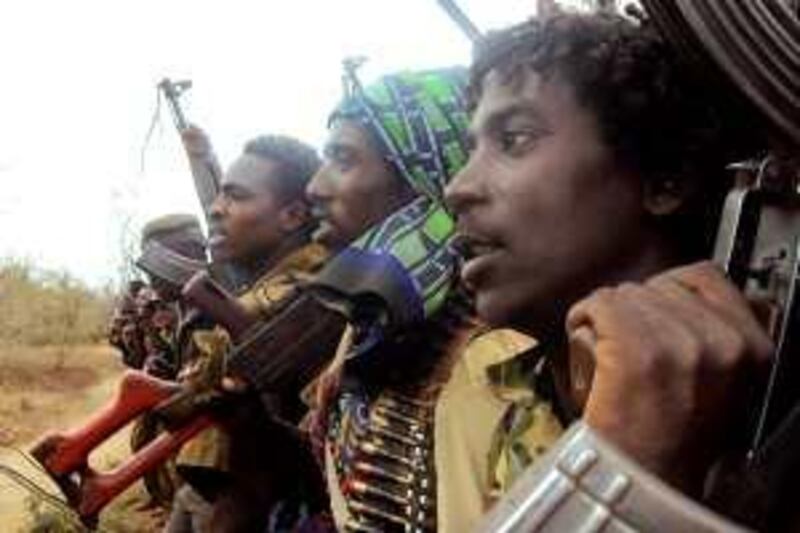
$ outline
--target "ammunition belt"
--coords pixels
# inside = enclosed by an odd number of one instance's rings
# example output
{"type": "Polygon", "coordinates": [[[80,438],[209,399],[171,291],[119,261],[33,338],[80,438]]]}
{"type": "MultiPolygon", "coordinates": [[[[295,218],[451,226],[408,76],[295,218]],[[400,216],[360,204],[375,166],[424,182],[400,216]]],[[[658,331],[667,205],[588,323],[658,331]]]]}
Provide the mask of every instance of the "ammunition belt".
{"type": "Polygon", "coordinates": [[[345,527],[346,531],[359,532],[400,531],[412,533],[432,531],[436,530],[436,486],[433,447],[434,401],[423,401],[386,390],[370,403],[362,397],[347,393],[342,395],[340,411],[329,426],[329,439],[341,489],[347,503],[350,519],[345,527]]]}

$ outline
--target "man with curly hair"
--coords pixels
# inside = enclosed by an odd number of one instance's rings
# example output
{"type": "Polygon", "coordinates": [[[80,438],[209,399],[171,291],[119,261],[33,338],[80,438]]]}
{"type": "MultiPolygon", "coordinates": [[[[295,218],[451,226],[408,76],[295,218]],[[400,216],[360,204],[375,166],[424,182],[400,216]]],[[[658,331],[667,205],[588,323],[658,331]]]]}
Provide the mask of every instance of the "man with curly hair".
{"type": "MultiPolygon", "coordinates": [[[[467,160],[465,78],[464,69],[441,69],[433,71],[394,73],[363,87],[353,78],[352,89],[331,116],[325,162],[307,188],[322,222],[314,238],[340,250],[313,283],[349,315],[350,323],[331,367],[318,381],[317,407],[313,434],[325,468],[333,518],[338,531],[469,531],[480,517],[484,507],[485,468],[490,454],[490,432],[513,396],[526,393],[509,378],[517,373],[507,366],[490,378],[483,370],[532,345],[529,337],[509,330],[491,331],[476,322],[469,297],[457,279],[457,255],[453,249],[454,221],[443,205],[444,186],[467,160]]],[[[558,436],[546,428],[540,426],[540,442],[550,442],[558,436]]]]}
{"type": "Polygon", "coordinates": [[[510,325],[535,336],[540,344],[524,363],[533,397],[512,405],[498,429],[491,483],[501,493],[531,461],[538,406],[551,403],[564,426],[578,418],[663,480],[691,495],[699,495],[713,460],[730,444],[729,436],[742,418],[742,402],[771,354],[771,342],[737,289],[714,266],[701,260],[709,257],[724,194],[729,185],[725,164],[756,155],[763,143],[749,119],[750,109],[690,76],[651,27],[611,15],[559,15],[543,20],[532,20],[490,36],[479,51],[472,69],[473,113],[471,131],[474,149],[467,165],[447,188],[447,202],[457,216],[464,257],[461,278],[475,292],[478,314],[493,325],[510,325]]]}

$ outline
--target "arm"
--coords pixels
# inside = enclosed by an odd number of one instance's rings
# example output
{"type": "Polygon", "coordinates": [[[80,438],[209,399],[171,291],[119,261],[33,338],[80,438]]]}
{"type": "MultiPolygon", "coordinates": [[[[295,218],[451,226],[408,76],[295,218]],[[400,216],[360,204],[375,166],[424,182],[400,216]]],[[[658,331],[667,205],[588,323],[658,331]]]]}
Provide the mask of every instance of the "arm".
{"type": "Polygon", "coordinates": [[[191,80],[174,82],[166,78],[157,85],[168,103],[176,126],[180,134],[189,159],[192,174],[197,194],[207,221],[210,221],[210,212],[211,206],[219,191],[222,172],[219,164],[212,150],[207,135],[200,129],[190,126],[185,117],[180,102],[180,97],[191,88],[191,80]]]}
{"type": "Polygon", "coordinates": [[[233,297],[206,277],[199,277],[194,285],[187,284],[188,298],[211,312],[216,320],[230,328],[233,345],[225,358],[224,369],[212,364],[211,374],[179,384],[162,380],[134,371],[126,373],[116,397],[82,426],[65,432],[47,435],[34,446],[32,453],[63,490],[70,503],[87,522],[91,522],[107,503],[151,469],[167,459],[196,434],[213,422],[214,408],[237,399],[237,395],[224,391],[221,386],[223,371],[239,377],[263,397],[278,396],[287,392],[297,392],[329,360],[341,335],[344,321],[340,315],[317,304],[310,296],[297,292],[264,324],[250,317],[233,297]],[[154,411],[167,422],[168,431],[110,472],[98,473],[88,468],[88,457],[92,450],[134,418],[148,411],[154,411]]]}

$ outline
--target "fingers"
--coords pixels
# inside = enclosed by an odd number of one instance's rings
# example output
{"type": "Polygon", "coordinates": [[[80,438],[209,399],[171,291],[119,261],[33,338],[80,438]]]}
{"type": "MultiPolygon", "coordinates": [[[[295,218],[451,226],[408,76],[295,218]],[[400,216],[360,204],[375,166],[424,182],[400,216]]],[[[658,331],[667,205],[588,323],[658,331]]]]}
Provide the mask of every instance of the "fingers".
{"type": "Polygon", "coordinates": [[[767,361],[772,352],[772,344],[740,292],[709,262],[667,271],[642,283],[629,283],[596,291],[570,309],[565,323],[570,342],[570,367],[585,368],[583,364],[573,365],[572,348],[591,346],[590,354],[595,360],[595,368],[583,413],[584,421],[642,464],[673,484],[693,490],[701,486],[707,467],[721,449],[739,419],[736,414],[759,376],[752,371],[767,361]]]}
{"type": "Polygon", "coordinates": [[[188,151],[194,155],[203,155],[209,153],[211,149],[210,142],[205,132],[201,129],[193,125],[192,125],[181,133],[181,134],[184,145],[188,151]]]}
{"type": "Polygon", "coordinates": [[[774,349],[772,341],[757,319],[744,296],[724,275],[716,266],[709,262],[703,262],[692,266],[679,268],[653,278],[647,282],[647,286],[655,289],[668,298],[686,314],[689,325],[699,326],[707,323],[715,323],[716,327],[696,327],[696,331],[703,334],[711,343],[718,342],[728,352],[744,351],[758,362],[763,363],[769,359],[774,349]],[[740,339],[742,346],[731,346],[730,342],[738,342],[734,339],[740,339]]]}
{"type": "Polygon", "coordinates": [[[648,280],[645,284],[624,284],[619,287],[600,289],[570,309],[566,322],[567,332],[570,337],[581,326],[591,327],[600,343],[606,338],[619,338],[622,334],[630,338],[625,342],[631,346],[641,340],[635,331],[646,331],[654,339],[661,339],[672,345],[680,345],[687,356],[696,356],[699,351],[714,357],[705,362],[727,365],[745,357],[759,363],[767,362],[773,351],[772,342],[753,314],[741,293],[709,262],[673,270],[648,280]]]}
{"type": "Polygon", "coordinates": [[[571,397],[578,410],[583,410],[590,392],[595,368],[594,353],[597,340],[593,330],[589,326],[584,325],[576,328],[570,333],[569,342],[569,365],[571,397]]]}
{"type": "Polygon", "coordinates": [[[222,389],[227,392],[232,393],[242,393],[247,390],[248,386],[246,382],[242,379],[234,376],[225,376],[222,380],[221,385],[222,389]]]}
{"type": "Polygon", "coordinates": [[[705,329],[719,331],[721,326],[719,320],[701,306],[688,302],[674,301],[650,287],[636,284],[624,284],[612,289],[602,289],[572,308],[568,317],[568,333],[573,336],[576,326],[592,328],[596,339],[595,353],[599,370],[609,373],[622,373],[646,381],[673,369],[679,369],[684,372],[700,364],[703,357],[709,358],[705,329]]]}

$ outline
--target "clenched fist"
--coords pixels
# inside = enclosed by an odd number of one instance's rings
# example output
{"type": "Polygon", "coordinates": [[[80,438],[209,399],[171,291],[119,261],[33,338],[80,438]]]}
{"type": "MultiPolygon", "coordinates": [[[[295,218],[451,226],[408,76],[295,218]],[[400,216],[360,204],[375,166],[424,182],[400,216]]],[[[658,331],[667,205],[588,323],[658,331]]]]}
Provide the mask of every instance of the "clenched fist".
{"type": "Polygon", "coordinates": [[[211,143],[206,133],[198,127],[192,125],[182,132],[181,133],[181,137],[186,150],[191,155],[197,157],[202,157],[210,155],[212,151],[211,143]]]}
{"type": "Polygon", "coordinates": [[[743,296],[712,263],[706,262],[668,271],[643,283],[626,283],[614,288],[602,288],[572,307],[567,318],[567,332],[573,342],[571,357],[578,357],[588,345],[595,367],[584,409],[584,421],[633,458],[668,482],[688,492],[698,491],[710,464],[723,448],[734,424],[741,421],[745,414],[744,405],[756,383],[760,382],[773,349],[771,340],[755,318],[743,296]]]}

